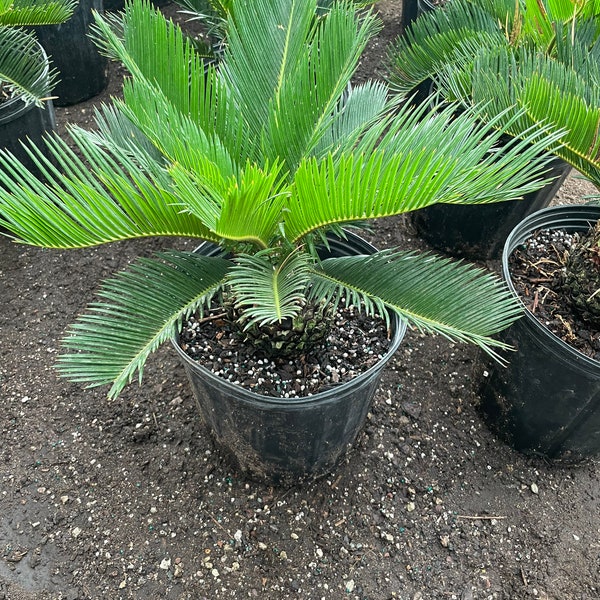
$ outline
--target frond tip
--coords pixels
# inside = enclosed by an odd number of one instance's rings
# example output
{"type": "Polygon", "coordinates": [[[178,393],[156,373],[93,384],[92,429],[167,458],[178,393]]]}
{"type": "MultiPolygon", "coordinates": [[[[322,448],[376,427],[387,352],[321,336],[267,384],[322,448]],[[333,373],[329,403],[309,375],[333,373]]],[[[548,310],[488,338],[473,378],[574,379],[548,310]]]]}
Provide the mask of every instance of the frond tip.
{"type": "Polygon", "coordinates": [[[91,304],[86,312],[71,325],[63,342],[64,347],[75,352],[59,356],[58,368],[61,374],[73,381],[88,382],[90,387],[111,383],[110,397],[116,397],[127,383],[131,382],[137,370],[141,381],[144,364],[150,354],[175,333],[182,320],[207,302],[221,285],[230,267],[229,261],[216,257],[207,257],[185,252],[164,252],[153,258],[142,258],[115,277],[105,281],[99,293],[101,301],[91,304]]]}

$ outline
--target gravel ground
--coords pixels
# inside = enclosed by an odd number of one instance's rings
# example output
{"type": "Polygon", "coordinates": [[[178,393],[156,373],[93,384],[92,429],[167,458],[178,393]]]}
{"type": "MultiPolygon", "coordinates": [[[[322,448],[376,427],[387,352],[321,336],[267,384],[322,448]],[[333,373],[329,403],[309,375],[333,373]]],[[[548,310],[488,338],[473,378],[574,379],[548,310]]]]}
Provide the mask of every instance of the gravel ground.
{"type": "MultiPolygon", "coordinates": [[[[0,598],[12,600],[267,598],[271,599],[444,600],[519,599],[591,600],[600,598],[600,465],[596,462],[567,467],[517,453],[494,438],[479,415],[476,383],[481,373],[476,349],[409,332],[384,374],[366,425],[354,448],[330,476],[299,487],[271,487],[240,478],[199,421],[184,373],[173,350],[165,347],[149,361],[143,386],[130,386],[118,401],[107,402],[104,389],[85,390],[57,378],[52,366],[62,331],[92,298],[99,281],[139,255],[170,247],[166,240],[118,244],[98,249],[58,252],[15,246],[3,237],[0,248],[0,598]]],[[[363,63],[363,73],[379,75],[383,47],[399,30],[399,1],[377,3],[386,26],[363,63]]],[[[376,225],[370,240],[379,246],[422,247],[402,218],[376,225]]],[[[88,125],[92,108],[105,97],[57,112],[62,127],[68,121],[88,125]]],[[[590,185],[571,176],[559,194],[557,202],[580,202],[590,185]]],[[[118,92],[119,70],[112,68],[110,93],[118,92]]]]}

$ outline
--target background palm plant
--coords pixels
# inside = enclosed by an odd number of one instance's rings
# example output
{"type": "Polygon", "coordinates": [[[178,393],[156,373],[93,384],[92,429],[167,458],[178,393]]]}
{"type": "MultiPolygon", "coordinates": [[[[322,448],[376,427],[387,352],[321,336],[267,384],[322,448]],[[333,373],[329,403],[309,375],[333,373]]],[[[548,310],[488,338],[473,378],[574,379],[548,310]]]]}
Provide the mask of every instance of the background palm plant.
{"type": "MultiPolygon", "coordinates": [[[[234,0],[180,0],[179,4],[188,9],[192,19],[201,19],[206,26],[208,40],[200,39],[195,40],[196,49],[207,58],[216,58],[226,40],[227,34],[226,28],[227,18],[233,7],[234,0]]],[[[318,0],[316,16],[323,16],[331,7],[335,0],[318,0]]],[[[365,7],[374,4],[375,0],[350,0],[356,7],[365,7]]]]}
{"type": "MultiPolygon", "coordinates": [[[[478,110],[481,119],[489,121],[503,115],[497,122],[513,136],[521,137],[535,129],[539,131],[550,126],[555,130],[562,129],[561,144],[553,152],[600,187],[600,49],[600,2],[579,0],[509,1],[491,2],[487,0],[453,0],[445,10],[427,14],[417,22],[405,38],[399,40],[392,54],[392,86],[404,94],[427,78],[432,78],[441,97],[447,101],[458,101],[464,106],[478,110]]],[[[599,228],[592,228],[589,237],[573,248],[565,273],[564,287],[579,312],[596,323],[600,323],[600,279],[598,275],[598,252],[600,237],[599,228]]]]}
{"type": "Polygon", "coordinates": [[[0,222],[21,242],[52,248],[77,248],[148,236],[181,236],[211,241],[224,248],[221,257],[173,251],[142,259],[103,284],[99,299],[69,329],[59,367],[65,376],[94,385],[113,383],[110,394],[117,395],[159,345],[173,336],[185,317],[206,307],[217,293],[224,293],[239,312],[239,327],[269,327],[298,317],[306,306],[345,300],[386,318],[390,309],[415,327],[477,344],[490,352],[500,343],[489,337],[516,319],[520,311],[497,278],[470,266],[412,252],[387,250],[372,255],[319,259],[317,249],[331,232],[343,235],[343,225],[405,213],[437,202],[482,203],[516,198],[539,186],[545,163],[538,138],[560,134],[536,133],[510,144],[502,154],[494,151],[500,133],[491,125],[480,124],[469,109],[456,118],[453,109],[431,114],[398,105],[382,82],[368,82],[347,90],[365,44],[378,27],[377,19],[348,2],[333,3],[325,18],[316,19],[317,0],[263,0],[235,3],[227,16],[228,43],[218,69],[206,65],[184,34],[144,0],[128,4],[119,27],[97,16],[98,35],[106,51],[121,60],[131,75],[124,84],[124,100],[116,100],[97,117],[98,131],[71,130],[77,153],[57,137],[48,142],[58,166],[31,148],[47,184],[43,184],[6,152],[0,158],[0,222]]]}
{"type": "MultiPolygon", "coordinates": [[[[591,178],[598,178],[598,143],[596,133],[600,112],[600,25],[598,19],[600,8],[599,0],[451,0],[444,9],[426,13],[397,41],[390,52],[390,85],[397,93],[406,94],[427,80],[433,80],[435,89],[444,101],[460,101],[464,106],[478,107],[480,118],[489,121],[503,115],[499,122],[512,136],[522,136],[535,128],[542,128],[552,124],[565,132],[560,145],[554,149],[555,154],[591,178]],[[520,118],[514,119],[516,110],[521,112],[520,118]]],[[[556,142],[549,138],[549,146],[556,142]]]]}
{"type": "Polygon", "coordinates": [[[59,24],[67,20],[73,12],[78,0],[0,0],[0,91],[4,97],[18,95],[27,103],[41,104],[42,100],[49,95],[53,82],[52,76],[44,77],[47,66],[33,33],[25,30],[24,26],[59,24]]]}

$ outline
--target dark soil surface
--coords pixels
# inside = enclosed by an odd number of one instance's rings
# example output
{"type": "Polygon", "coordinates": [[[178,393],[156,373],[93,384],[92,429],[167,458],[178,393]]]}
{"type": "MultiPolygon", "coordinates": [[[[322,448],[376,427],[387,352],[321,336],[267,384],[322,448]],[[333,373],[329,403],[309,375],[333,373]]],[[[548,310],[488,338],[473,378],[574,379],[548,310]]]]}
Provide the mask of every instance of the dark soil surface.
{"type": "Polygon", "coordinates": [[[257,328],[254,334],[259,338],[250,338],[218,307],[201,315],[195,315],[184,323],[179,341],[181,347],[187,355],[226,380],[266,396],[287,398],[310,396],[350,380],[374,366],[388,353],[390,334],[386,322],[355,310],[353,306],[339,306],[335,314],[330,316],[332,323],[331,327],[317,320],[312,336],[316,336],[313,342],[305,346],[301,336],[295,343],[300,346],[295,356],[286,356],[276,350],[281,340],[291,341],[285,336],[292,328],[257,328]]]}
{"type": "MultiPolygon", "coordinates": [[[[199,419],[184,372],[173,349],[165,346],[147,364],[143,386],[130,385],[118,401],[106,401],[106,389],[83,389],[58,378],[53,368],[60,337],[68,323],[92,300],[99,281],[135,258],[172,245],[168,240],[128,243],[78,251],[60,252],[17,246],[2,237],[0,249],[0,598],[15,600],[264,598],[268,599],[437,600],[527,599],[590,600],[600,598],[600,463],[566,467],[519,454],[493,437],[480,416],[474,383],[481,373],[476,349],[410,331],[386,370],[365,427],[353,449],[328,478],[291,488],[272,487],[242,479],[213,444],[209,433],[199,419]]],[[[387,0],[377,3],[386,27],[370,47],[361,69],[365,76],[380,75],[384,47],[400,30],[400,1],[387,0]]],[[[422,247],[402,218],[377,224],[369,239],[378,246],[422,247]]],[[[120,89],[119,68],[112,67],[109,91],[93,101],[56,111],[62,128],[68,122],[89,126],[93,107],[120,89]]],[[[578,202],[591,188],[571,177],[559,196],[559,201],[578,202]]]]}
{"type": "Polygon", "coordinates": [[[510,258],[509,265],[513,284],[529,311],[553,333],[585,355],[600,361],[600,331],[582,318],[572,304],[565,288],[563,272],[567,266],[568,253],[579,243],[580,236],[578,232],[572,233],[560,229],[538,231],[523,245],[515,249],[510,258]]]}

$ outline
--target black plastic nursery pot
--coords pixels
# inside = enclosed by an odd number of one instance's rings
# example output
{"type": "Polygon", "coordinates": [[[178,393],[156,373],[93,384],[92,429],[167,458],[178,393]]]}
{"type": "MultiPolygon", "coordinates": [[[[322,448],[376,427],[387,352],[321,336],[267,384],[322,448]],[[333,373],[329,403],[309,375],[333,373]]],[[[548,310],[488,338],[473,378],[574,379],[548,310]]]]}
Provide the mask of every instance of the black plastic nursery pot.
{"type": "MultiPolygon", "coordinates": [[[[383,369],[398,347],[406,331],[406,325],[394,313],[391,317],[392,339],[388,353],[375,365],[352,380],[309,397],[286,399],[261,395],[224,380],[188,356],[180,347],[177,338],[173,343],[182,361],[192,386],[197,406],[203,420],[212,432],[217,443],[233,460],[234,465],[244,476],[277,484],[291,484],[328,474],[352,445],[363,426],[383,369]]],[[[356,235],[348,234],[348,240],[336,238],[330,240],[330,253],[325,253],[323,257],[373,253],[376,249],[356,235]]],[[[219,253],[215,246],[204,244],[198,251],[213,254],[219,253]]]]}
{"type": "Polygon", "coordinates": [[[401,17],[402,19],[402,31],[406,30],[406,29],[417,17],[419,13],[419,0],[403,0],[401,17]]]}
{"type": "Polygon", "coordinates": [[[551,162],[547,176],[554,179],[540,190],[528,194],[522,199],[482,205],[466,205],[436,204],[416,211],[412,214],[411,219],[418,235],[434,248],[452,256],[477,260],[489,260],[501,258],[505,241],[512,230],[529,215],[548,206],[571,170],[570,165],[557,158],[551,162]]]}
{"type": "MultiPolygon", "coordinates": [[[[53,104],[50,100],[44,102],[43,107],[31,103],[27,104],[21,96],[14,96],[0,104],[0,148],[10,151],[28,168],[35,171],[36,167],[24,148],[22,142],[31,141],[49,157],[49,153],[43,140],[45,134],[56,129],[56,122],[53,104]]],[[[47,58],[41,46],[38,48],[41,67],[39,80],[48,79],[49,71],[47,58]]]]}
{"type": "MultiPolygon", "coordinates": [[[[577,351],[551,332],[526,309],[524,316],[502,333],[501,339],[517,349],[507,357],[511,361],[506,368],[490,362],[487,367],[488,373],[481,386],[481,408],[487,424],[501,438],[514,448],[528,454],[541,455],[551,459],[577,461],[600,455],[600,363],[577,351]]],[[[536,231],[542,229],[574,231],[585,231],[600,218],[600,206],[582,205],[566,205],[544,209],[530,216],[517,226],[510,235],[505,246],[502,259],[503,275],[513,294],[518,297],[511,280],[508,261],[513,250],[523,243],[536,231]]]]}
{"type": "Polygon", "coordinates": [[[52,88],[55,106],[66,106],[75,104],[96,96],[106,88],[108,81],[108,59],[100,53],[89,36],[89,29],[93,21],[92,11],[103,12],[103,0],[80,0],[71,18],[64,23],[57,25],[36,27],[35,31],[38,39],[50,57],[53,67],[59,71],[59,82],[52,88]]]}

